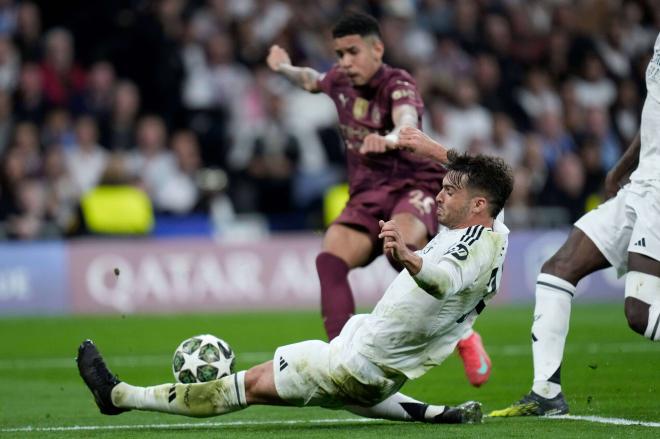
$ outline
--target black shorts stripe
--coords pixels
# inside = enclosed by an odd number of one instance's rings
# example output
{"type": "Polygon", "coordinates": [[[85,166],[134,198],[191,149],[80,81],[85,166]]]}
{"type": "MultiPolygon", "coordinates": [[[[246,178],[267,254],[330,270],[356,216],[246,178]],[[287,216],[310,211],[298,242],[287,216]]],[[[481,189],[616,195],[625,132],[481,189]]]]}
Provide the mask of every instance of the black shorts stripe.
{"type": "Polygon", "coordinates": [[[569,290],[565,288],[560,287],[553,284],[541,281],[537,281],[537,285],[541,285],[545,286],[562,291],[569,294],[572,297],[574,297],[574,293],[569,290]]]}
{"type": "Polygon", "coordinates": [[[238,380],[237,376],[239,375],[236,373],[234,375],[234,381],[237,398],[239,405],[243,406],[241,399],[241,394],[239,390],[238,380]]]}
{"type": "Polygon", "coordinates": [[[656,321],[653,331],[652,331],[650,339],[653,340],[655,340],[656,335],[658,328],[660,324],[660,315],[659,315],[656,321]]]}

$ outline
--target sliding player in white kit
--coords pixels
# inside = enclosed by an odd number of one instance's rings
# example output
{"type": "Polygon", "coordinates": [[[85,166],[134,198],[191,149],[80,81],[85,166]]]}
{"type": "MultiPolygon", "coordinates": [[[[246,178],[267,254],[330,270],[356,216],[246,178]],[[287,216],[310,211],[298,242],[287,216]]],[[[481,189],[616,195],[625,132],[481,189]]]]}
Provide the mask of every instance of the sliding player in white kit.
{"type": "Polygon", "coordinates": [[[639,134],[605,179],[605,187],[609,200],[580,218],[564,244],[543,266],[537,280],[532,342],[534,369],[534,379],[531,391],[521,399],[510,406],[489,414],[496,417],[568,414],[569,408],[561,389],[561,366],[565,342],[568,333],[571,304],[579,281],[594,271],[611,266],[615,267],[620,277],[626,272],[624,312],[631,329],[652,341],[660,341],[660,183],[660,33],[654,45],[654,52],[646,71],[647,96],[643,107],[639,134]],[[633,170],[629,183],[624,185],[627,175],[633,170]]]}
{"type": "Polygon", "coordinates": [[[395,221],[379,221],[385,250],[406,267],[391,284],[372,312],[351,317],[340,334],[329,343],[315,339],[277,348],[273,360],[215,381],[192,384],[166,384],[150,387],[136,387],[120,381],[107,368],[95,345],[89,339],[80,346],[77,361],[81,376],[93,394],[101,413],[111,415],[134,409],[203,417],[225,414],[256,404],[342,408],[366,417],[435,423],[472,423],[482,421],[481,404],[472,400],[457,406],[428,405],[397,392],[407,380],[418,378],[450,355],[464,332],[497,291],[508,242],[508,229],[495,218],[511,193],[513,182],[511,169],[501,159],[492,157],[459,155],[450,150],[442,189],[436,198],[438,221],[447,228],[429,242],[421,251],[413,252],[406,246],[395,221]]]}

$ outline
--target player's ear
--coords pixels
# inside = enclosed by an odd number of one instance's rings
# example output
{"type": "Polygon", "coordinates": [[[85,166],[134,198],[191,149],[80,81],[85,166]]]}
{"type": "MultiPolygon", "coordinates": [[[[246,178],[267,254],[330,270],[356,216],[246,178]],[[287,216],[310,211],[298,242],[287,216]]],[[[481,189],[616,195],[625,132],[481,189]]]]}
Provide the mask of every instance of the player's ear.
{"type": "Polygon", "coordinates": [[[383,58],[384,53],[385,49],[384,44],[381,39],[376,37],[372,37],[372,53],[375,55],[373,56],[379,60],[383,58]]]}
{"type": "Polygon", "coordinates": [[[473,212],[476,214],[480,214],[485,211],[488,207],[488,201],[485,197],[479,196],[477,196],[473,198],[473,212]]]}

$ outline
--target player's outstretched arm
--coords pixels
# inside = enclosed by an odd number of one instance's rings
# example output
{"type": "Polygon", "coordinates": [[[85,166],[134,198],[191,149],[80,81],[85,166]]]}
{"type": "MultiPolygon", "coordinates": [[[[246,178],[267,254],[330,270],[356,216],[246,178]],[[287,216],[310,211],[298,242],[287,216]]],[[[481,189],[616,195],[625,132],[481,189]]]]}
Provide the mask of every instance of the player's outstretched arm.
{"type": "Polygon", "coordinates": [[[378,225],[382,228],[378,238],[384,239],[384,252],[391,252],[392,256],[406,268],[411,275],[418,274],[422,267],[422,258],[409,249],[402,237],[397,223],[393,220],[387,221],[380,220],[378,225]]]}
{"type": "Polygon", "coordinates": [[[418,114],[416,108],[411,105],[399,105],[392,110],[392,119],[394,126],[393,130],[384,137],[376,133],[372,133],[366,136],[360,149],[360,153],[364,154],[369,153],[382,153],[386,151],[398,148],[399,134],[402,129],[406,127],[413,127],[417,125],[418,114]]]}
{"type": "Polygon", "coordinates": [[[447,163],[447,151],[449,150],[439,143],[430,138],[430,137],[414,126],[404,126],[399,132],[397,145],[399,148],[406,149],[433,159],[442,163],[447,163]]]}
{"type": "Polygon", "coordinates": [[[310,92],[319,92],[318,81],[321,74],[312,68],[306,67],[296,67],[291,64],[291,60],[286,50],[277,45],[272,45],[267,58],[267,65],[274,71],[282,74],[298,86],[310,92]]]}
{"type": "Polygon", "coordinates": [[[607,174],[605,180],[605,194],[607,199],[614,197],[622,185],[624,180],[627,176],[638,164],[641,144],[639,131],[627,149],[615,165],[607,174]]]}

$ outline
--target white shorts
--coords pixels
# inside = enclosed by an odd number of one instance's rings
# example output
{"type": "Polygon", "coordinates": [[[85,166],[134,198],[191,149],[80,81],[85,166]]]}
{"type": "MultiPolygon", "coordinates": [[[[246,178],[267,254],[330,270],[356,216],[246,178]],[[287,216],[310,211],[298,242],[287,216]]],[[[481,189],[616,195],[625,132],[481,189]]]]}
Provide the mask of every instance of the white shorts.
{"type": "Polygon", "coordinates": [[[273,362],[275,386],[280,397],[295,406],[320,406],[328,408],[338,408],[349,405],[373,406],[398,391],[406,381],[406,377],[402,374],[379,367],[351,348],[350,342],[351,338],[351,318],[340,335],[329,343],[317,340],[306,341],[281,347],[276,350],[273,362]]]}
{"type": "Polygon", "coordinates": [[[593,241],[596,246],[621,276],[627,272],[628,252],[643,254],[660,262],[660,197],[660,181],[632,182],[623,187],[616,196],[580,218],[574,225],[580,229],[593,241]]]}

